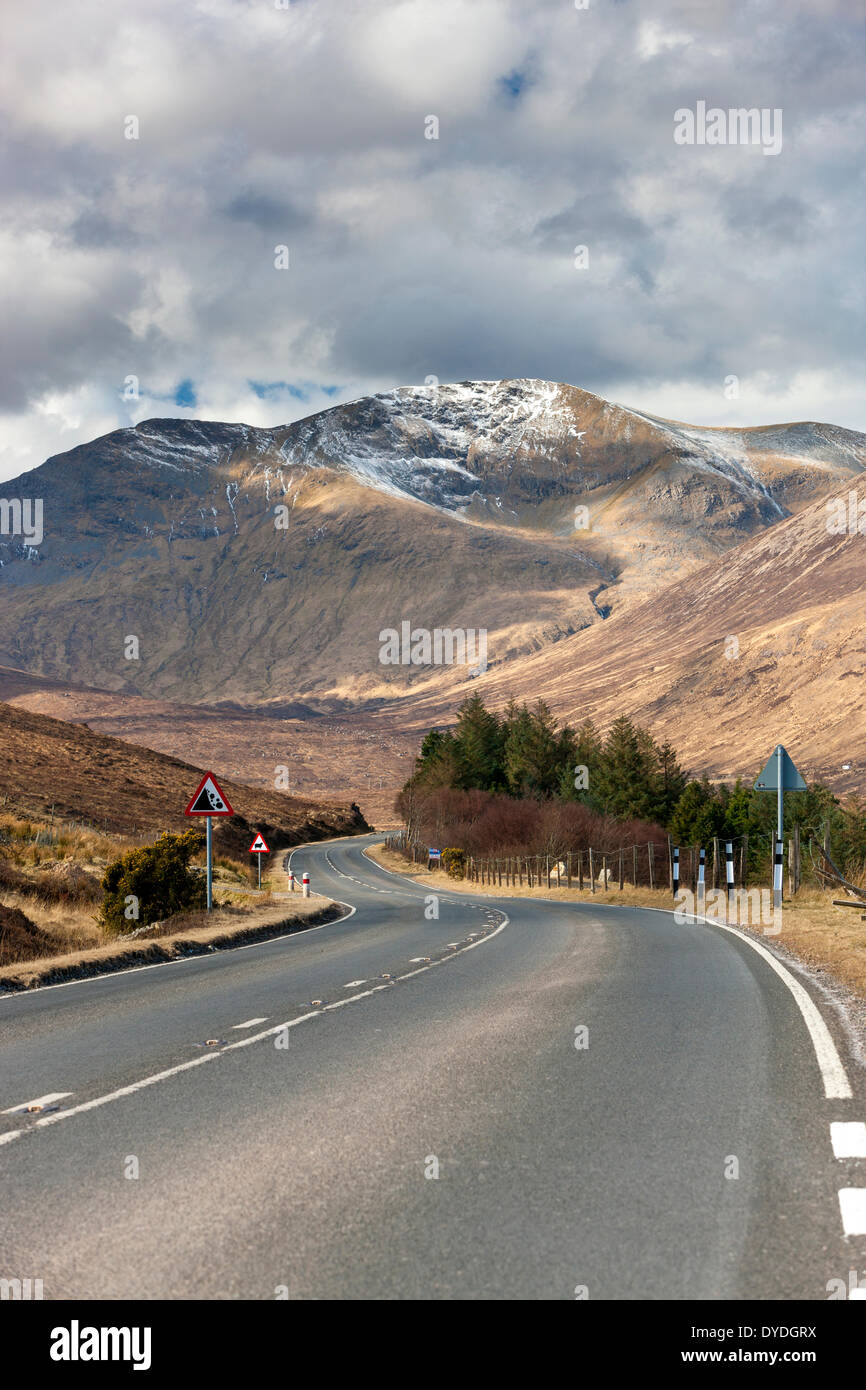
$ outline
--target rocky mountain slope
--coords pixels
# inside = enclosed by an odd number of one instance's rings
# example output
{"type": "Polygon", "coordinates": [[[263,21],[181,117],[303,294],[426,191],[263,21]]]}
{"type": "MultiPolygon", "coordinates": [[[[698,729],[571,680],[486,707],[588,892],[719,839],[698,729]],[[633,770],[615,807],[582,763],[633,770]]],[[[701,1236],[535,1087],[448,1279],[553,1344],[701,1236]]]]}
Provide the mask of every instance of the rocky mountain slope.
{"type": "MultiPolygon", "coordinates": [[[[826,502],[818,501],[729,554],[597,626],[480,678],[477,689],[492,706],[503,706],[510,697],[531,700],[541,694],[561,716],[576,722],[589,716],[603,728],[624,712],[672,742],[695,771],[730,777],[753,777],[777,742],[783,742],[810,778],[822,778],[839,791],[866,791],[866,757],[862,747],[866,721],[866,535],[829,530],[826,502]]],[[[449,690],[443,682],[436,699],[420,695],[400,702],[400,724],[420,730],[450,721],[463,693],[453,678],[449,690]]],[[[397,706],[378,711],[384,722],[397,716],[397,706]]]]}
{"type": "Polygon", "coordinates": [[[534,380],[402,389],[343,405],[279,429],[154,419],[71,450],[4,486],[4,496],[44,499],[44,538],[37,549],[18,538],[0,536],[0,662],[55,679],[158,699],[276,705],[304,702],[335,712],[353,700],[387,700],[407,691],[436,691],[443,681],[440,668],[381,664],[379,631],[388,627],[486,629],[492,670],[554,646],[701,567],[826,495],[844,490],[866,465],[866,436],[825,425],[803,423],[739,431],[705,429],[652,418],[566,385],[534,380]]]}

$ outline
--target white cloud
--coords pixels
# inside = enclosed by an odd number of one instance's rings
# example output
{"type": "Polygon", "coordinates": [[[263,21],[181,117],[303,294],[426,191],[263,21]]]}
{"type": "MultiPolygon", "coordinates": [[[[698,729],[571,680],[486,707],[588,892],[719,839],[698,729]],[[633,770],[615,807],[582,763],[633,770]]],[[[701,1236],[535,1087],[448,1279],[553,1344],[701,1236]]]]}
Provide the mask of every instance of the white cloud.
{"type": "Polygon", "coordinates": [[[853,385],[863,372],[862,35],[843,9],[814,0],[794,0],[782,15],[751,6],[721,14],[697,0],[661,0],[647,20],[628,3],[577,10],[558,0],[298,0],[285,10],[249,0],[150,0],[106,22],[104,4],[79,0],[75,7],[18,7],[0,61],[6,155],[0,259],[6,338],[0,370],[0,477],[131,419],[120,393],[128,373],[140,377],[146,414],[184,413],[167,401],[182,380],[193,381],[198,415],[275,425],[337,400],[425,377],[548,376],[701,424],[811,416],[866,429],[866,411],[853,385]],[[702,96],[721,105],[784,106],[785,148],[772,162],[749,149],[675,147],[672,113],[702,96]],[[286,390],[257,397],[249,382],[315,383],[306,404],[286,390]],[[736,403],[721,395],[728,372],[750,385],[736,403]],[[123,117],[140,116],[140,140],[123,140],[123,117]],[[290,247],[291,270],[274,270],[274,245],[290,247]],[[424,140],[427,114],[440,116],[440,140],[424,140]],[[587,272],[572,266],[577,244],[591,248],[587,272]]]}

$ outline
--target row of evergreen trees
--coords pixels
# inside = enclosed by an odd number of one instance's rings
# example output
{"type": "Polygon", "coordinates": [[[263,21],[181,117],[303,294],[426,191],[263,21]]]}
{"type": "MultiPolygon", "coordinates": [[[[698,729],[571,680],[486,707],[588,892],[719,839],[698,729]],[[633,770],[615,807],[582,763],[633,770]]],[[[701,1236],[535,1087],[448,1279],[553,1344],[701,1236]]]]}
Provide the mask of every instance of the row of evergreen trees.
{"type": "MultiPolygon", "coordinates": [[[[738,780],[732,787],[690,777],[683,769],[670,742],[657,742],[646,730],[620,716],[603,736],[589,719],[576,728],[558,724],[544,700],[531,707],[512,701],[502,715],[488,710],[477,693],[464,699],[453,729],[432,729],[424,738],[415,769],[403,791],[422,795],[433,788],[476,789],[513,797],[583,802],[594,811],[623,820],[639,820],[656,824],[669,833],[675,844],[708,846],[714,838],[750,836],[750,858],[766,856],[775,825],[776,798],[738,780]]],[[[796,824],[811,832],[829,823],[833,848],[849,868],[866,862],[866,806],[852,798],[844,805],[822,784],[813,784],[806,792],[790,793],[785,798],[786,832],[796,824]]]]}
{"type": "Polygon", "coordinates": [[[546,702],[539,700],[532,708],[511,702],[502,717],[487,709],[477,692],[463,700],[454,730],[432,729],[423,740],[413,779],[419,787],[445,786],[462,790],[479,789],[513,796],[581,801],[606,814],[626,819],[642,819],[667,825],[688,781],[669,742],[658,745],[647,731],[636,727],[625,717],[617,719],[603,739],[591,721],[584,721],[576,731],[568,725],[558,726],[546,702]]]}

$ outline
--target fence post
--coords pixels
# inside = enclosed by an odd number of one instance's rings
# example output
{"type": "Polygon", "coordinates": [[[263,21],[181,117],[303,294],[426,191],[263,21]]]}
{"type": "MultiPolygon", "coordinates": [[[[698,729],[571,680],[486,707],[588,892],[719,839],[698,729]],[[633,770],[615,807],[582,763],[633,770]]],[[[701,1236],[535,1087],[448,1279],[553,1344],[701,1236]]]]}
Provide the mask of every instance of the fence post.
{"type": "Polygon", "coordinates": [[[620,847],[619,852],[619,891],[623,891],[624,875],[624,852],[623,847],[620,847]]]}
{"type": "Polygon", "coordinates": [[[550,879],[550,855],[545,856],[546,860],[546,886],[549,891],[551,886],[550,879]]]}
{"type": "Polygon", "coordinates": [[[654,846],[652,842],[650,842],[647,847],[648,851],[648,863],[649,885],[652,891],[654,888],[654,846]]]}
{"type": "Polygon", "coordinates": [[[638,856],[638,851],[636,843],[633,847],[633,886],[637,887],[638,856]]]}
{"type": "Polygon", "coordinates": [[[602,875],[603,891],[607,892],[608,886],[607,853],[603,854],[602,875]]]}
{"type": "Polygon", "coordinates": [[[579,891],[583,891],[583,852],[582,850],[578,852],[578,859],[579,891]]]}
{"type": "Polygon", "coordinates": [[[746,889],[748,885],[748,858],[749,838],[748,834],[744,834],[741,857],[741,886],[746,889]]]}
{"type": "Polygon", "coordinates": [[[589,847],[588,853],[589,859],[589,872],[591,893],[595,894],[595,882],[593,860],[593,852],[592,847],[589,847]]]}
{"type": "Polygon", "coordinates": [[[719,885],[719,839],[715,835],[713,838],[713,889],[718,891],[719,885]]]}
{"type": "Polygon", "coordinates": [[[801,854],[800,827],[797,823],[794,827],[793,835],[791,843],[793,851],[793,881],[791,889],[791,896],[799,891],[801,880],[801,854]]]}
{"type": "Polygon", "coordinates": [[[567,887],[571,890],[572,882],[571,860],[572,858],[571,852],[567,852],[567,887]]]}

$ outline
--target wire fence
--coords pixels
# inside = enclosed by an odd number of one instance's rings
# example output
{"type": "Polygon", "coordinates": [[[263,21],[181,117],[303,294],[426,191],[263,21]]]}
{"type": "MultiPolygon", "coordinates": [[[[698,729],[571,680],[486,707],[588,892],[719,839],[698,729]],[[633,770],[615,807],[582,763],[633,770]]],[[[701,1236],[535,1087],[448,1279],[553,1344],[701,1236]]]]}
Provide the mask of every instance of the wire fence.
{"type": "MultiPolygon", "coordinates": [[[[510,887],[547,888],[564,887],[593,892],[626,885],[671,890],[687,888],[696,893],[700,886],[715,890],[730,886],[746,888],[755,875],[749,871],[758,845],[763,866],[765,839],[768,880],[772,885],[775,838],[774,833],[762,833],[729,838],[713,837],[708,845],[676,846],[671,839],[600,850],[591,847],[562,853],[491,856],[462,855],[460,877],[481,884],[510,887]]],[[[788,892],[792,897],[802,885],[803,848],[808,848],[810,859],[814,864],[813,843],[822,841],[813,831],[805,841],[800,826],[795,826],[787,842],[788,892]]],[[[428,846],[403,832],[386,838],[386,847],[427,868],[439,862],[428,846]]],[[[826,844],[827,831],[822,832],[826,844]]]]}

